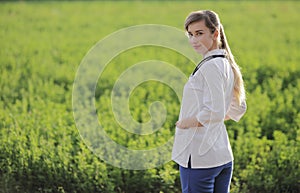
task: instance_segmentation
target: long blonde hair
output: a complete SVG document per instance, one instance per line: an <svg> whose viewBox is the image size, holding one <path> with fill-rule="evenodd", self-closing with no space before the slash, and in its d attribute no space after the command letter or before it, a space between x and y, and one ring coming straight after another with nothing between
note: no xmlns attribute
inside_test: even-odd
<svg viewBox="0 0 300 193"><path fill-rule="evenodd" d="M240 105L244 99L245 101L245 91L244 84L241 72L239 67L235 61L234 56L233 56L227 41L225 34L224 29L220 21L218 14L212 11L208 10L201 10L203 11L199 11L191 12L186 19L184 25L187 32L188 28L188 27L191 23L204 20L205 22L206 27L207 27L212 31L210 32L214 34L215 30L218 30L220 34L219 39L219 48L222 49L226 50L227 53L226 56L232 68L234 75L234 96L238 99Z"/></svg>

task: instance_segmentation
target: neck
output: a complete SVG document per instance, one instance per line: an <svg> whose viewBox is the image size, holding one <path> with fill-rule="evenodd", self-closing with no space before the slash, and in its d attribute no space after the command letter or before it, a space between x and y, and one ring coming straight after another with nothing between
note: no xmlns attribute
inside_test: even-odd
<svg viewBox="0 0 300 193"><path fill-rule="evenodd" d="M207 53L211 51L219 48L217 43L215 40L212 45L207 51L208 52L203 53L202 56L204 57Z"/></svg>

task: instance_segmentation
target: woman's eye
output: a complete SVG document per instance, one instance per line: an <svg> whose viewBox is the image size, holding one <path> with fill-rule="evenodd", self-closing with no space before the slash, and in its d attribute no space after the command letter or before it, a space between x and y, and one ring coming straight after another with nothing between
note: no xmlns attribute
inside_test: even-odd
<svg viewBox="0 0 300 193"><path fill-rule="evenodd" d="M187 33L188 38L196 37L200 37L203 33L204 32L198 32L194 34L190 33Z"/></svg>

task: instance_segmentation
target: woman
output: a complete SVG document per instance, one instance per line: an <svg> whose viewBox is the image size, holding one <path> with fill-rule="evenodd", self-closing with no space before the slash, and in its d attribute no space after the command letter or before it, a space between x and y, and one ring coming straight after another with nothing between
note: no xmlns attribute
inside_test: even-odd
<svg viewBox="0 0 300 193"><path fill-rule="evenodd" d="M223 27L220 22L218 15L212 11L205 10L190 13L186 19L185 24L185 28L191 44L195 51L203 56L203 60L197 66L184 87L179 119L176 123L176 131L172 155L172 159L179 165L182 193L228 193L232 174L233 156L224 121L230 119L238 122L246 111L245 92L242 76L239 68L234 59L226 39Z"/></svg>

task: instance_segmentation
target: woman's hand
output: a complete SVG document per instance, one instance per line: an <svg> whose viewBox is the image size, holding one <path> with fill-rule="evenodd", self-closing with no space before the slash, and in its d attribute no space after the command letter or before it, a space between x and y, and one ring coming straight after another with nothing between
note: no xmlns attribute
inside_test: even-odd
<svg viewBox="0 0 300 193"><path fill-rule="evenodd" d="M227 115L226 115L224 120L226 121L232 119Z"/></svg>
<svg viewBox="0 0 300 193"><path fill-rule="evenodd" d="M197 117L189 117L191 118L186 118L179 121L177 121L175 125L179 128L181 129L185 129L193 127L199 127L204 126L195 118Z"/></svg>

